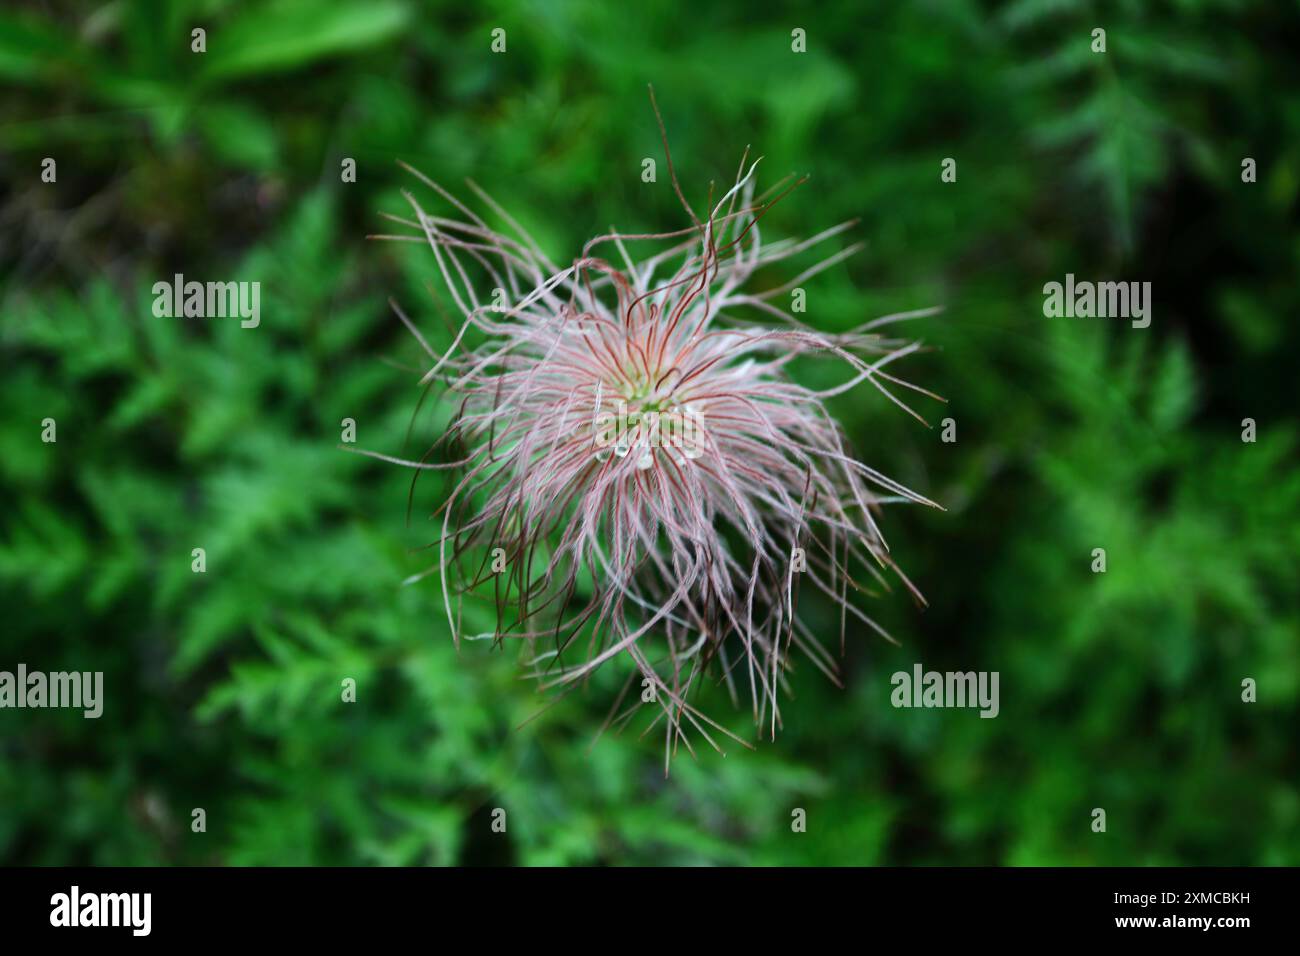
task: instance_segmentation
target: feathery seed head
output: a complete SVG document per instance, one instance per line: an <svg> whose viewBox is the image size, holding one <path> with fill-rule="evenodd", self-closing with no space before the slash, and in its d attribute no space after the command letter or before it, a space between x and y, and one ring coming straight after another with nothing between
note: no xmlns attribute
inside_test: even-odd
<svg viewBox="0 0 1300 956"><path fill-rule="evenodd" d="M573 263L561 269L475 184L469 186L515 235L502 234L434 182L414 173L461 214L457 219L431 215L408 195L414 218L391 217L411 231L395 238L427 243L463 321L448 351L439 358L399 310L432 359L423 381L440 383L458 410L441 441L458 450L449 462L407 464L456 470L456 479L438 514L442 528L437 564L448 620L458 641L460 596L489 588L496 596L498 625L491 638L527 641L535 654L528 663L545 687L572 688L612 658L631 662L624 693L636 681L641 691L620 723L646 703L664 724L666 761L692 727L716 747L710 728L732 735L690 703L692 688L708 673L751 700L755 722L775 733L791 647L798 647L836 682L836 659L794 612L800 588L810 586L840 608L841 636L848 617L885 634L854 602L861 568L886 588L888 571L921 597L894 564L876 521L882 505L896 501L932 503L856 459L823 400L865 383L916 416L895 392L898 387L937 397L894 376L888 366L921 347L874 330L933 310L887 316L840 335L818 332L774 304L789 291L857 250L852 246L821 260L785 283L762 289L755 275L847 231L847 222L802 241L762 242L759 222L792 185L755 197L755 167L743 161L733 184L701 220L682 199L692 225L665 235L607 233L590 240ZM851 373L841 385L818 391L800 385L787 373L792 359L815 354L837 358Z"/></svg>

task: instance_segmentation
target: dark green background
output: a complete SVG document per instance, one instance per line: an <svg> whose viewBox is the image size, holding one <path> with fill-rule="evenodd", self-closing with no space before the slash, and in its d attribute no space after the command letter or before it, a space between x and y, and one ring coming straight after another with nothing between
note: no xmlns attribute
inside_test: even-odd
<svg viewBox="0 0 1300 956"><path fill-rule="evenodd" d="M7 3L0 17L0 404L0 668L104 670L107 702L98 722L64 711L0 711L0 859L12 863L303 863L1294 864L1300 861L1300 588L1296 406L1300 31L1294 4L1222 0L894 4L215 2ZM899 593L868 603L903 645L850 633L843 692L801 665L777 742L678 759L665 781L658 733L590 741L610 702L611 678L516 730L543 702L510 653L450 644L436 580L398 587L427 562L440 479L421 480L406 524L410 472L338 451L340 420L355 418L361 448L417 456L448 419L445 405L416 408L418 348L385 304L393 295L440 349L449 342L427 249L367 241L411 187L430 208L444 208L394 163L400 158L453 188L472 175L564 263L609 223L634 232L681 227L667 178L641 183L641 158L662 156L645 84L655 84L683 185L698 209L752 144L767 183L792 170L812 177L765 220L766 236L807 235L854 216L866 251L808 283L808 321L834 331L886 312L942 304L946 312L910 326L934 351L905 361L907 377L944 394L959 440L948 445L865 387L834 404L863 460L947 505L946 513L891 508L883 525L900 563L932 602L923 614ZM1001 715L892 709L888 675L919 661L930 669L1000 671ZM1153 326L1042 316L1042 285L1065 276L1152 282ZM172 276L262 282L262 324L152 317L150 285ZM712 689L702 703L742 731L749 720ZM804 614L829 634L839 618L805 595ZM842 381L839 369L800 368L807 383ZM358 702L339 703L341 676L358 680ZM358 160L358 183L340 183L342 157ZM190 573L190 550L207 548L207 574ZM507 834L489 832L492 808L508 810ZM190 808L206 808L207 833L190 832ZM44 417L58 420L58 444L39 441ZM939 181L942 158L958 160L957 183ZM192 27L207 29L207 53L190 52ZM492 28L507 30L507 53L489 52ZM1107 549L1108 572L1089 572L1094 547ZM57 183L39 182L45 156L57 159ZM794 807L808 810L807 833L790 832ZM1096 26L1108 30L1105 55L1089 50ZM1091 832L1092 808L1107 810L1107 833ZM807 30L808 52L791 53L793 28ZM1258 161L1258 182L1240 181L1245 156ZM1258 442L1240 441L1244 417L1258 422ZM1258 681L1258 703L1241 702L1245 677ZM770 271L775 285L810 259Z"/></svg>

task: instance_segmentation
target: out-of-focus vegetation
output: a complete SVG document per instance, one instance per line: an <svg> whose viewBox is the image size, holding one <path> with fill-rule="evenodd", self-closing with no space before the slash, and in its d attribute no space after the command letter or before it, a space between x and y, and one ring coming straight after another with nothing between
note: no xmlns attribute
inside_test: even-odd
<svg viewBox="0 0 1300 956"><path fill-rule="evenodd" d="M103 670L107 701L99 721L66 711L0 710L0 859L15 863L305 863L1300 864L1300 480L1296 450L1300 19L1290 4L936 0L899 4L420 3L403 0L143 2L7 4L0 14L0 600L0 668ZM842 691L800 666L778 741L678 758L664 780L657 735L592 738L612 699L602 683L520 726L545 703L508 653L449 641L436 576L406 589L399 582L427 565L445 484L422 477L406 524L410 472L338 450L341 419L355 418L359 447L417 456L448 415L435 401L417 413L419 349L386 306L393 295L440 350L449 343L428 251L366 240L418 185L398 159L453 187L472 175L562 263L597 231L678 229L682 216L665 175L643 184L641 158L662 156L645 84L655 84L682 184L698 208L751 144L771 181L791 170L812 176L764 221L767 236L806 235L853 216L866 251L808 283L808 321L833 331L883 313L943 303L948 311L911 326L935 351L909 360L908 377L947 396L959 439L950 445L865 389L835 404L864 460L948 506L947 514L891 509L883 525L901 563L932 604L921 614L899 593L868 603L902 645L850 631ZM889 675L919 660L929 669L1000 671L1001 714L891 708ZM1043 318L1042 285L1065 277L1151 281L1154 323ZM150 287L178 272L193 280L260 280L263 321L154 318ZM805 594L804 611L819 629L838 633L838 617ZM357 679L358 702L340 703L342 676ZM508 809L508 833L490 832L494 807ZM808 810L807 833L790 832L794 807ZM207 573L191 573L193 547L207 549ZM207 810L207 833L190 832L193 807ZM339 181L344 157L357 160L357 183ZM57 420L57 444L40 441L42 419ZM1242 703L1242 679L1258 681L1258 703ZM1242 158L1257 160L1258 182L1242 183ZM1092 833L1092 808L1106 808L1107 833ZM1107 54L1089 49L1096 26L1107 29ZM957 159L957 182L940 181L943 158ZM791 52L792 29L807 30L807 53ZM41 182L43 158L57 161L57 182ZM206 53L191 52L193 28L206 29ZM1240 440L1245 417L1257 421L1258 442ZM1089 570L1097 547L1107 550L1106 574Z"/></svg>

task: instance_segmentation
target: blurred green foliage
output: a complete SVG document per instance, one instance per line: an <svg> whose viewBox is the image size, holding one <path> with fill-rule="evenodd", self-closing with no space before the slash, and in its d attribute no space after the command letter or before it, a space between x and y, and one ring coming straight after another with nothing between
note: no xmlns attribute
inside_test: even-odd
<svg viewBox="0 0 1300 956"><path fill-rule="evenodd" d="M0 323L0 591L5 609L0 668L103 670L108 702L97 722L68 711L0 711L0 859L13 863L209 863L1300 864L1300 481L1295 414L1300 109L1294 8L1229 0L860 4L415 3L410 0L118 2L8 4L0 17ZM789 170L812 176L765 221L768 236L805 235L856 215L866 251L809 283L809 320L835 330L883 313L943 303L947 312L911 326L935 351L909 361L909 377L947 396L956 444L868 396L835 405L865 460L949 507L945 515L891 510L883 525L902 565L932 603L920 614L898 593L869 604L902 645L851 632L843 692L801 666L777 742L678 759L665 780L656 735L592 738L612 698L608 680L548 708L508 654L449 641L436 577L403 589L401 580L427 566L443 484L338 449L340 421L355 418L361 448L416 456L449 414L414 386L420 351L386 306L393 295L440 349L449 343L427 250L365 240L418 184L394 165L400 158L449 186L472 175L561 262L608 224L644 232L682 225L667 181L641 183L640 159L661 156L646 83L662 103L680 177L697 206L751 143L772 182ZM1000 671L1001 715L892 709L889 675L918 661L930 669ZM1041 285L1067 274L1153 283L1154 324L1043 318ZM261 281L263 323L153 318L149 288L173 275ZM807 617L829 635L839 616L805 595ZM358 702L339 702L340 676L356 678ZM489 832L492 808L508 809L508 834ZM207 549L207 574L190 573L191 548ZM1108 833L1091 833L1091 808L1107 809ZM342 158L358 160L358 182L340 183ZM791 833L792 808L808 809L807 833ZM189 831L192 807L207 810L207 833ZM957 159L957 183L939 181L942 158ZM57 419L58 444L39 441L44 418ZM1107 55L1089 50L1095 26L1107 29ZM494 27L507 30L507 53L489 52ZM1258 160L1258 183L1240 180L1245 156ZM57 183L39 181L44 157L57 160ZM1241 442L1242 418L1257 420L1258 442ZM1244 677L1258 681L1258 703L1241 702ZM1107 549L1107 573L1089 571L1095 547ZM808 52L791 53L793 28L807 30ZM193 28L206 29L206 53L190 52Z"/></svg>

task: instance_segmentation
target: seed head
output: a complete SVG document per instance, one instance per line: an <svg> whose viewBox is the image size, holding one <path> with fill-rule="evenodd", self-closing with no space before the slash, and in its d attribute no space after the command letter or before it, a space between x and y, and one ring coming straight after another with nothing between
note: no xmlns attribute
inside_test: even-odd
<svg viewBox="0 0 1300 956"><path fill-rule="evenodd" d="M882 505L905 501L938 506L858 460L823 401L865 384L920 419L895 392L901 388L939 398L896 377L888 367L921 347L875 330L934 310L889 315L836 335L817 330L778 307L797 286L856 251L855 245L823 258L784 283L764 286L759 274L847 231L854 223L842 223L801 241L762 242L760 223L797 182L755 196L755 167L743 159L731 187L699 218L682 197L691 224L668 234L600 234L562 269L481 188L468 186L512 234L501 233L441 186L411 170L458 215L432 215L407 194L413 217L391 217L408 231L388 238L427 243L461 320L451 347L439 357L400 309L396 310L431 357L423 383L440 385L456 409L449 427L415 468L454 470L452 490L435 514L441 525L437 562L414 579L437 573L454 639L523 640L529 648L528 666L545 688L573 689L609 661L624 660L627 679L605 725L621 724L646 706L665 729L665 763L693 729L717 748L711 729L742 740L695 708L691 690L709 676L750 701L756 725L774 735L781 720L779 697L795 646L838 684L836 658L795 612L800 589L809 586L839 609L841 651L849 617L887 636L856 604L862 571L886 588L895 575L920 602L921 596L894 563L877 522ZM801 355L837 359L849 372L841 384L817 391L796 383L789 367ZM498 624L490 634L462 634L459 609L466 594L494 594ZM453 450L445 461L429 461L441 444Z"/></svg>

